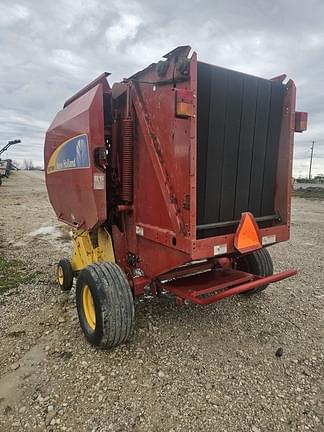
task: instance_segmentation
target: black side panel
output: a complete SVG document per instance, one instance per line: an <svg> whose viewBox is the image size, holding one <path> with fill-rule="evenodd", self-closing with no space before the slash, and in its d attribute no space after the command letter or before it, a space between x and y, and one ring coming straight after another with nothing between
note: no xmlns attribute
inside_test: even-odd
<svg viewBox="0 0 324 432"><path fill-rule="evenodd" d="M261 216L261 208L263 176L263 171L266 151L269 113L271 90L271 85L269 81L262 81L258 83L258 89L256 115L254 125L254 132L253 155L250 177L249 200L249 208L255 217Z"/></svg>
<svg viewBox="0 0 324 432"><path fill-rule="evenodd" d="M218 220L224 221L233 220L236 186L237 166L239 151L241 117L242 109L243 79L243 75L228 70L228 79L230 83L227 94L227 105L225 125L225 130L223 158L222 180L220 210ZM212 96L217 99L217 95ZM212 142L208 145L213 146Z"/></svg>
<svg viewBox="0 0 324 432"><path fill-rule="evenodd" d="M213 224L239 219L242 212L251 211L257 218L274 214L274 200L276 172L281 124L284 88L282 84L198 62L197 121L197 225ZM197 238L218 235L217 229L200 229L197 234Z"/></svg>
<svg viewBox="0 0 324 432"><path fill-rule="evenodd" d="M251 77L246 77L244 84L244 89L241 122L241 131L239 145L239 150L236 183L236 190L234 214L234 220L240 219L242 208L248 208L250 180L250 178L247 174L251 171L253 151L254 131L254 124L256 115L257 99L257 82Z"/></svg>
<svg viewBox="0 0 324 432"><path fill-rule="evenodd" d="M268 124L267 144L263 175L263 183L261 207L261 214L269 214L273 212L274 206L275 184L275 177L277 165L277 160L279 148L279 144L281 124L281 116L278 116L278 107L282 107L283 99L282 84L278 82L274 82L271 86L271 93L270 110Z"/></svg>
<svg viewBox="0 0 324 432"><path fill-rule="evenodd" d="M201 64L199 68L200 82L204 83L200 88L201 96L197 101L197 111L201 113L197 118L197 128L201 131L199 139L200 150L197 153L197 164L200 168L198 175L199 179L197 183L197 220L204 220L204 209L206 185L206 175L204 174L206 171L207 158L208 140L209 116L210 104L210 75L209 66L205 64Z"/></svg>
<svg viewBox="0 0 324 432"><path fill-rule="evenodd" d="M207 166L206 173L200 172L198 174L205 178L206 186L206 193L204 207L204 218L207 223L213 222L215 215L219 214L221 198L224 142L226 118L227 102L226 96L228 91L227 84L227 74L222 70L213 70L211 75L210 102L210 106L208 122L207 157Z"/></svg>

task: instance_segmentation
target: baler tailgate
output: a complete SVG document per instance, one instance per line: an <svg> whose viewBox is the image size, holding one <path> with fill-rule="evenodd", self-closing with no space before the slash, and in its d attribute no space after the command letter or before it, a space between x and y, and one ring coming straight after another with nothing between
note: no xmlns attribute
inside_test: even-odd
<svg viewBox="0 0 324 432"><path fill-rule="evenodd" d="M198 85L197 94L197 224L200 228L197 233L197 238L206 238L231 232L230 227L224 228L223 224L239 218L242 212L251 211L255 217L267 217L275 213L275 190L283 105L285 87L281 82L268 80L210 65L198 61L197 70Z"/></svg>
<svg viewBox="0 0 324 432"><path fill-rule="evenodd" d="M207 305L231 296L245 292L273 282L276 282L294 275L298 272L295 270L289 270L265 277L252 274L234 269L227 268L225 269L218 269L196 274L186 277L168 282L162 285L164 288L176 295L177 299L185 299L201 305Z"/></svg>

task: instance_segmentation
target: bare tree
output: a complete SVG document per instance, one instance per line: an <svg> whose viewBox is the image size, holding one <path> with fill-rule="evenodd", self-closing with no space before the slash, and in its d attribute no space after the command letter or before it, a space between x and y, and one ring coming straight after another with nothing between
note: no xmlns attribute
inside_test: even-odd
<svg viewBox="0 0 324 432"><path fill-rule="evenodd" d="M22 167L22 169L27 170L32 170L34 169L34 165L32 160L27 160L26 158L23 162Z"/></svg>

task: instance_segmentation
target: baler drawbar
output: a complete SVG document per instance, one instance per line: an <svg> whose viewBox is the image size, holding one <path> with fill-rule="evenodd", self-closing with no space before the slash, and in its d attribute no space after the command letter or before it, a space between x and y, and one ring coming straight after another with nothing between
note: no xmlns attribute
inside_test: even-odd
<svg viewBox="0 0 324 432"><path fill-rule="evenodd" d="M47 131L44 150L46 181L49 198L59 220L71 226L73 237L72 259L62 259L57 266L58 283L63 290L70 290L76 278L76 302L81 327L88 341L96 346L113 347L128 340L132 334L135 314L134 297L143 295L148 287L155 297L165 290L174 294L178 304L186 300L202 305L207 305L233 295L258 293L270 284L297 274L295 269L274 274L268 246L289 239L293 143L294 133L307 130L307 113L295 111L296 90L294 83L283 75L268 80L200 62L189 46L181 46L165 55L161 61L110 87L106 72L67 100Z"/></svg>

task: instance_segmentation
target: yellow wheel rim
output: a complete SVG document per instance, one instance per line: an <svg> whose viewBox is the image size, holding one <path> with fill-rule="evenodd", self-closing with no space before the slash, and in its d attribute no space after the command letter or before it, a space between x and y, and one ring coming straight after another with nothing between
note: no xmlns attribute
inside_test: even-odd
<svg viewBox="0 0 324 432"><path fill-rule="evenodd" d="M94 303L92 295L90 290L88 286L84 285L82 294L83 308L86 320L89 327L93 330L95 330L96 322L96 317Z"/></svg>
<svg viewBox="0 0 324 432"><path fill-rule="evenodd" d="M60 265L58 268L58 281L61 286L63 285L64 279L64 274L63 269Z"/></svg>

